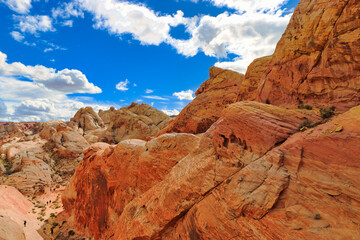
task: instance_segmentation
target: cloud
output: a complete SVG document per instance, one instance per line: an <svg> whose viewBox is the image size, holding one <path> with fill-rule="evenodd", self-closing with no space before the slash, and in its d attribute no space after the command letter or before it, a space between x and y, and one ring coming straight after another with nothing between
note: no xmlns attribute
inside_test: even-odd
<svg viewBox="0 0 360 240"><path fill-rule="evenodd" d="M0 115L0 121L47 121L57 119L67 121L72 117L79 108L84 107L88 105L93 107L95 110L102 109L108 109L112 104L104 104L79 98L72 99L62 92L53 90L48 88L43 85L34 82L24 81L11 77L5 77L0 75L0 89L2 100L0 103L1 114ZM7 108L7 112L3 110Z"/></svg>
<svg viewBox="0 0 360 240"><path fill-rule="evenodd" d="M41 99L37 100L30 100L22 101L19 106L15 109L15 115L19 117L22 116L37 115L41 115L44 113L48 113L54 110L54 104L48 100L46 99Z"/></svg>
<svg viewBox="0 0 360 240"><path fill-rule="evenodd" d="M106 29L110 34L120 35L128 33L133 35L134 39L138 40L143 44L159 45L161 43L166 41L169 37L170 26L175 26L181 23L184 23L183 12L179 11L174 15L161 15L143 5L131 3L127 1L107 0L108 1L88 0L75 0L74 2L79 5L80 8L92 13L95 21L94 27L98 29Z"/></svg>
<svg viewBox="0 0 360 240"><path fill-rule="evenodd" d="M207 0L214 4L215 6L222 7L226 7L238 10L240 12L247 12L266 11L276 11L282 5L289 1L287 0L255 0L257 1L251 0Z"/></svg>
<svg viewBox="0 0 360 240"><path fill-rule="evenodd" d="M101 89L93 84L89 82L84 74L77 70L72 70L66 69L59 71L53 68L48 68L44 66L40 65L32 66L27 66L19 62L7 63L7 55L1 52L0 53L0 76L15 76L24 77L32 81L37 84L40 84L44 86L49 89L61 92L68 94L73 93L101 93Z"/></svg>
<svg viewBox="0 0 360 240"><path fill-rule="evenodd" d="M55 30L52 24L52 20L49 16L45 15L38 15L34 16L29 15L25 16L14 16L14 20L18 23L16 23L16 28L20 30L21 32L25 33L29 33L35 35L39 34L38 33L38 32L42 32L55 31Z"/></svg>
<svg viewBox="0 0 360 240"><path fill-rule="evenodd" d="M120 91L126 91L130 89L126 86L130 83L127 78L125 81L121 81L116 85L116 89Z"/></svg>
<svg viewBox="0 0 360 240"><path fill-rule="evenodd" d="M205 0L219 7L226 7L237 10L232 14L225 12L216 16L205 15L190 17L184 17L183 11L178 11L172 15L158 13L143 4L138 4L128 1L109 0L105 1L89 0L73 0L71 9L90 12L94 17L94 28L107 30L110 34L120 36L124 34L130 34L144 45L158 45L162 43L168 44L175 48L179 54L190 57L202 52L206 55L219 58L217 66L241 72L245 72L248 65L256 58L272 54L278 41L289 22L290 14L285 15L281 7L288 0L276 0L272 1L264 0L255 1L251 0ZM174 38L170 34L171 27L177 26L182 23L191 37L187 40ZM224 60L230 54L237 56L233 59Z"/></svg>
<svg viewBox="0 0 360 240"><path fill-rule="evenodd" d="M150 94L154 92L154 90L148 89L146 89L145 92L146 94Z"/></svg>
<svg viewBox="0 0 360 240"><path fill-rule="evenodd" d="M160 110L169 116L175 116L179 114L180 112L179 111L175 109L171 110L163 109L164 110Z"/></svg>
<svg viewBox="0 0 360 240"><path fill-rule="evenodd" d="M272 54L276 45L287 25L290 19L290 15L283 16L280 10L274 13L265 12L247 12L243 14L234 14L224 13L215 17L209 16L202 17L197 24L188 27L192 37L187 40L183 40L171 39L171 44L177 49L178 53L188 56L194 56L200 51L204 52L206 55L221 58L225 58L230 53L240 56L231 61L237 63L223 62L217 63L217 66L234 70L240 72L245 72L248 65L256 58Z"/></svg>
<svg viewBox="0 0 360 240"><path fill-rule="evenodd" d="M16 31L12 31L11 33L10 31L10 35L17 41L20 42L24 39L24 37L20 32Z"/></svg>
<svg viewBox="0 0 360 240"><path fill-rule="evenodd" d="M4 3L5 4L12 10L20 14L24 14L28 13L31 7L32 7L31 2L31 0L0 0L0 3Z"/></svg>
<svg viewBox="0 0 360 240"><path fill-rule="evenodd" d="M58 18L62 18L67 19L73 17L79 17L84 18L84 12L79 7L77 3L73 2L66 2L62 4L59 7L55 8L52 9L52 16L54 19Z"/></svg>
<svg viewBox="0 0 360 240"><path fill-rule="evenodd" d="M7 108L3 101L0 99L0 117L3 117L7 115Z"/></svg>
<svg viewBox="0 0 360 240"><path fill-rule="evenodd" d="M63 22L62 23L63 26L73 27L73 20L67 20Z"/></svg>
<svg viewBox="0 0 360 240"><path fill-rule="evenodd" d="M167 101L170 99L162 97L154 95L147 95L145 96L141 96L148 99L160 100Z"/></svg>
<svg viewBox="0 0 360 240"><path fill-rule="evenodd" d="M178 99L183 100L190 100L190 101L194 99L193 94L195 93L191 90L188 90L184 91L172 93L174 94L172 95L178 97Z"/></svg>

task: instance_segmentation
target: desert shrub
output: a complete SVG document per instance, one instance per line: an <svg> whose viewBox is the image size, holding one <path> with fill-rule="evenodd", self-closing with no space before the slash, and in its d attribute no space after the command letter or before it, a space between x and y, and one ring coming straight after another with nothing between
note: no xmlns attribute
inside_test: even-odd
<svg viewBox="0 0 360 240"><path fill-rule="evenodd" d="M266 104L270 104L270 103L269 99L266 99L265 102Z"/></svg>
<svg viewBox="0 0 360 240"><path fill-rule="evenodd" d="M323 122L320 122L312 123L310 120L306 119L298 126L297 131L301 131L304 128L313 128L321 124Z"/></svg>
<svg viewBox="0 0 360 240"><path fill-rule="evenodd" d="M301 109L312 110L312 106L311 106L307 104L305 105L302 104L297 106L299 107L297 108Z"/></svg>
<svg viewBox="0 0 360 240"><path fill-rule="evenodd" d="M311 121L307 119L306 119L298 126L297 130L299 131L305 127L308 128L310 128L311 124Z"/></svg>
<svg viewBox="0 0 360 240"><path fill-rule="evenodd" d="M53 222L52 225L54 228L58 226L58 223L57 222Z"/></svg>
<svg viewBox="0 0 360 240"><path fill-rule="evenodd" d="M75 235L75 232L72 230L71 229L68 233L69 236L71 236Z"/></svg>
<svg viewBox="0 0 360 240"><path fill-rule="evenodd" d="M50 216L51 218L55 218L57 216L53 213L51 213Z"/></svg>
<svg viewBox="0 0 360 240"><path fill-rule="evenodd" d="M318 220L321 219L321 216L318 212L316 215L315 213L314 219Z"/></svg>
<svg viewBox="0 0 360 240"><path fill-rule="evenodd" d="M321 108L320 110L320 114L323 119L326 119L332 117L335 113L334 114L335 108L333 105L332 107L328 108Z"/></svg>

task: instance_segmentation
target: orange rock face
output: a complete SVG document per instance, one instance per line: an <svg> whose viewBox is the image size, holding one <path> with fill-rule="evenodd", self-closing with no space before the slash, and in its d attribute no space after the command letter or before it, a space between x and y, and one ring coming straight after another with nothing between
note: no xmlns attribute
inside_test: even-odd
<svg viewBox="0 0 360 240"><path fill-rule="evenodd" d="M225 70L215 67L210 68L210 78L203 83L196 92L196 98L184 108L178 116L174 120L170 122L169 126L162 130L157 136L162 134L171 132L202 133L206 131L213 123L219 119L222 114L222 111L230 104L244 100L255 100L259 83L272 57L268 56L256 59L250 64L245 75L229 70Z"/></svg>
<svg viewBox="0 0 360 240"><path fill-rule="evenodd" d="M184 108L178 116L174 120L170 122L169 126L162 130L158 135L171 132L202 133L206 131L220 116L223 109L228 105L239 100L239 93L244 79L244 75L228 70L212 67L209 74L210 78L203 83L196 92L196 98Z"/></svg>
<svg viewBox="0 0 360 240"><path fill-rule="evenodd" d="M84 160L80 165L70 183L62 198L65 209L74 216L76 227L81 231L91 236L100 237L109 227L113 225L121 214L125 206L135 197L140 195L157 183L159 183L177 162L189 153L194 147L198 145L199 138L193 135L187 134L166 134L148 142L140 140L124 140L115 147L104 143L96 143L84 152Z"/></svg>
<svg viewBox="0 0 360 240"><path fill-rule="evenodd" d="M360 110L359 101L359 56L360 2L353 0L302 0L296 10L292 19L273 56L255 60L249 67L246 76L217 68L210 68L210 78L200 86L193 102L188 105L172 123L149 142L138 140L126 140L115 146L104 144L93 144L85 153L85 159L76 172L63 197L66 218L73 222L78 232L96 239L146 240L155 239L184 240L205 239L209 240L288 239L360 239ZM335 106L344 113L322 122L317 110L296 109L298 104L310 104L316 106ZM319 123L316 127L300 128L305 122ZM256 98L274 105L244 100ZM165 132L204 133L198 135L173 133L169 135ZM64 235L60 229L56 236L61 240Z"/></svg>
<svg viewBox="0 0 360 240"><path fill-rule="evenodd" d="M268 67L262 84L259 89L259 100L277 105L297 105L302 103L320 106L335 106L340 110L345 110L360 104L360 37L360 2L356 0L313 1L309 0L302 0L296 9L286 31L279 42Z"/></svg>
<svg viewBox="0 0 360 240"><path fill-rule="evenodd" d="M85 155L86 159L77 171L63 198L66 211L74 216L78 229L101 240L111 236L115 239L135 239L139 237L147 238L177 239L179 233L182 239L195 239L184 230L180 230L181 226L173 227L190 217L190 209L194 209L211 196L228 192L228 198L224 204L226 217L236 219L246 214L256 219L262 218L270 211L289 182L289 174L281 159L263 157L297 131L298 125L306 118L312 117L300 111L288 110L273 106L254 102L239 102L228 107L223 115L201 138L199 147L191 142L182 156L178 155L177 164L168 164L164 171L159 175L159 166L153 167L153 160L146 164L152 148L157 149L157 159L170 156L160 149L168 149L170 137L181 137L177 134L166 135L156 138L146 144L138 140L130 140L122 142L113 150L106 145L95 145ZM232 227L212 235L208 232L199 235L201 239L224 239L220 236L231 236L238 223L234 221ZM206 210L210 213L220 216L215 209ZM196 220L201 224L204 219L196 214ZM226 191L224 187L232 182L231 177L236 178ZM180 140L176 145L180 151L183 147L179 145ZM195 223L191 219L192 227L196 229ZM144 145L149 147L148 151L144 151ZM197 138L192 135L184 135L190 138ZM138 180L136 184L128 179ZM208 203L215 206L217 202ZM211 215L205 214L205 219ZM221 222L226 219L216 219Z"/></svg>

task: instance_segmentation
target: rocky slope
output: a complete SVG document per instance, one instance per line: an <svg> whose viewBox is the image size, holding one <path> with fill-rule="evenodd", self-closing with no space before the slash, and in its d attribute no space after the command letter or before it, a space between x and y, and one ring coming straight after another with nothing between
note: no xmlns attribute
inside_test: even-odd
<svg viewBox="0 0 360 240"><path fill-rule="evenodd" d="M302 103L320 106L335 106L340 110L346 110L360 103L360 51L359 47L360 41L360 2L356 0L336 0L330 1L314 0L302 0L297 7L289 24L277 47L260 86L259 99L264 102L268 100L271 104L282 105L297 105Z"/></svg>
<svg viewBox="0 0 360 240"><path fill-rule="evenodd" d="M259 58L254 60L249 66L245 76L236 72L229 70L225 70L215 67L210 68L210 78L203 83L196 92L196 98L184 108L174 120L170 122L169 126L162 130L158 135L158 136L165 133L178 132L194 133L195 134L204 132L215 122L220 118L222 112L229 104L240 101L247 100L255 100L257 95L257 90L260 80L264 73L268 64L272 57L270 56Z"/></svg>
<svg viewBox="0 0 360 240"><path fill-rule="evenodd" d="M70 232L78 239L85 237L100 239L258 239L360 239L360 179L358 175L360 168L360 145L359 66L359 2L354 0L301 0L284 35L280 41L273 56L255 60L248 70L245 76L215 68L210 69L210 78L199 87L196 99L186 107L174 121L149 142L138 140L124 140L114 147L106 144L93 144L85 153L84 159L71 181L62 198L65 210L56 221L66 223L57 228L52 236L57 239L67 239ZM317 108L336 105L337 111ZM301 104L312 104L301 109L297 107ZM257 99L267 103L247 101Z"/></svg>
<svg viewBox="0 0 360 240"><path fill-rule="evenodd" d="M318 127L296 134L298 126L307 118L316 121L318 116L298 110L288 110L270 105L253 102L241 102L229 106L222 117L201 137L199 145L191 144L192 151L175 164L168 165L165 172L159 177L159 170L164 169L153 162L145 165L137 153L145 151L143 142L124 141L113 150L107 146L96 149L96 144L75 175L62 198L69 215L74 217L77 230L97 239L259 239L286 239L290 236L300 239L311 239L315 237L322 239L360 238L357 202L360 195L359 180L356 176L360 166L358 147L351 152L347 146L358 146L360 139L360 107L355 108ZM164 135L149 141L150 145L169 135ZM136 183L120 180L117 176L133 179ZM113 159L121 159L116 167ZM127 164L129 158L134 160L132 165ZM167 156L160 152L159 157Z"/></svg>
<svg viewBox="0 0 360 240"><path fill-rule="evenodd" d="M30 194L41 193L44 187L60 183L63 184L72 176L80 160L82 160L82 151L89 146L84 137L61 121L53 121L39 124L38 133L20 137L7 138L0 142L0 149L1 159L0 166L2 166L0 173L0 184L4 184L14 186L23 193Z"/></svg>
<svg viewBox="0 0 360 240"><path fill-rule="evenodd" d="M13 187L0 185L0 239L10 240L14 239L19 240L33 240L40 239L40 236L36 230L40 227L40 221L37 221L35 217L31 215L33 204L22 195L18 190ZM24 221L27 221L25 228L24 226Z"/></svg>
<svg viewBox="0 0 360 240"><path fill-rule="evenodd" d="M86 138L88 142L93 143L97 142L118 143L122 140L129 139L140 139L144 140L148 137L151 137L155 135L169 124L170 117L158 110L146 104L132 103L130 106L119 109L111 108L109 110L105 111L100 110L98 114L90 107L81 109L76 113L75 117L71 119L70 125Z"/></svg>

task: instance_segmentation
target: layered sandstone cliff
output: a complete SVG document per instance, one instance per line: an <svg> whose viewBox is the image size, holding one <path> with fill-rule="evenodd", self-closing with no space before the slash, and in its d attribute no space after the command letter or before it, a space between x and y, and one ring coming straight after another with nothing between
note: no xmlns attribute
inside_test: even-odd
<svg viewBox="0 0 360 240"><path fill-rule="evenodd" d="M116 147L97 143L85 151L85 157L62 197L65 209L57 221L66 223L57 228L52 236L58 239L66 239L68 230L74 231L75 236L102 239L266 239L360 239L360 179L358 175L360 168L360 142L359 69L359 2L354 0L316 1L302 0L296 10L292 19L273 56L257 59L250 66L245 76L229 71L216 68L210 68L210 78L200 86L196 97L169 126L159 133L157 137L146 143L140 140L126 140L119 143ZM336 116L329 119L321 114L318 107L328 107L334 105L337 109ZM306 109L297 109L300 104L310 104ZM198 135L180 133L164 134L168 132L184 132ZM257 99L267 103L247 101Z"/></svg>
<svg viewBox="0 0 360 240"><path fill-rule="evenodd" d="M175 141L173 146L188 150L170 165L160 159L161 166L144 158L153 152L150 146L154 144L168 150L168 145L163 146L163 139L171 136L164 135L148 143L131 141L121 143L114 149L104 146L94 145L73 178L63 197L67 213L71 216L78 231L98 239L287 239L291 236L297 239L339 239L343 238L354 239L360 237L357 202L360 195L359 179L356 175L360 167L359 153L357 146L360 140L360 106L335 118L327 123L301 133L296 133L298 127L305 119L318 120L318 116L298 110L289 110L265 104L253 102L239 102L228 107L221 118L201 137L199 145L191 143L185 148L179 144L185 140ZM157 159L177 154L171 151L166 154L160 151ZM181 138L182 134L172 134L171 138ZM196 139L191 134L185 137Z"/></svg>
<svg viewBox="0 0 360 240"><path fill-rule="evenodd" d="M230 70L225 70L215 67L210 68L209 75L209 79L204 82L195 93L196 97L192 102L188 104L172 122L170 122L169 126L162 130L158 135L171 132L202 133L206 131L212 124L218 120L221 115L221 113L229 104L243 100L254 100L256 97L256 92L260 78L262 75L270 59L268 56L263 58L257 59L249 66L249 70L246 76Z"/></svg>
<svg viewBox="0 0 360 240"><path fill-rule="evenodd" d="M259 90L259 100L277 105L298 105L304 103L319 106L335 106L340 110L346 110L360 103L360 51L359 47L360 41L360 2L356 0L335 0L331 1L315 0L302 0L297 7L285 32L278 44L272 59L267 69Z"/></svg>

